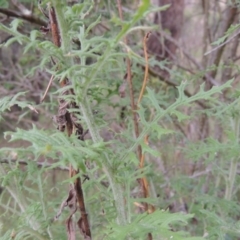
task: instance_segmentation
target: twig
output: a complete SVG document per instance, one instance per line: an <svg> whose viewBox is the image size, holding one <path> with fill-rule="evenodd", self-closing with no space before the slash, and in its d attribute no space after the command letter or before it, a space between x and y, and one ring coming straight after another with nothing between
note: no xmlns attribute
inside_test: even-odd
<svg viewBox="0 0 240 240"><path fill-rule="evenodd" d="M28 165L29 163L27 161L15 159L0 159L0 163L3 164L7 164L11 163L24 165ZM40 162L36 162L37 166L40 167L45 168L43 167L49 168L47 167L52 167L52 163ZM60 170L67 171L70 169L66 167L59 167L61 166L52 168L53 170L56 169Z"/></svg>
<svg viewBox="0 0 240 240"><path fill-rule="evenodd" d="M145 69L144 78L140 94L138 100L138 104L136 105L139 105L142 99L146 86L148 78L148 73L149 67L148 60L147 45L147 41L151 32L149 32L144 36L143 45L144 49L145 65ZM148 182L146 177L142 177L140 181L142 186L143 192L144 197L147 198L149 197L149 191ZM146 203L144 203L145 211L148 211L148 213L152 213L154 211L154 207L150 204ZM139 167L141 170L144 166L145 155L141 152L141 157ZM147 134L144 138L144 142L147 146L148 144L148 136ZM152 234L150 233L148 233L148 238L151 239L152 239ZM142 149L141 150L142 152Z"/></svg>
<svg viewBox="0 0 240 240"><path fill-rule="evenodd" d="M214 48L211 50L205 53L204 56L205 56L217 50L231 41L240 34L240 30L238 30L234 35L227 39L228 40L219 45L215 48Z"/></svg>
<svg viewBox="0 0 240 240"><path fill-rule="evenodd" d="M23 19L30 22L38 25L43 26L47 25L47 22L33 15L26 14L18 12L8 9L4 8L0 8L0 13L7 15L9 17L14 17L18 18Z"/></svg>
<svg viewBox="0 0 240 240"><path fill-rule="evenodd" d="M237 170L239 162L239 157L232 157L230 164L228 176L226 179L226 180L225 199L230 201L232 199L233 195L234 188L236 184L237 172ZM236 144L239 144L239 140L240 124L240 118L238 117L236 117L232 119L232 128L235 134L236 142Z"/></svg>
<svg viewBox="0 0 240 240"><path fill-rule="evenodd" d="M196 172L192 175L188 177L191 179L193 179L201 176L206 175L212 171L212 169L208 168L205 170L200 172Z"/></svg>
<svg viewBox="0 0 240 240"><path fill-rule="evenodd" d="M236 7L228 6L225 13L224 18L220 23L217 30L218 30L216 38L218 39L219 38L223 36L227 31L231 25L233 23L237 13L238 12ZM210 59L209 66L214 65L216 66L215 69L208 74L209 75L213 78L217 75L218 67L222 57L223 52L225 48L226 44L225 44L221 46L210 56Z"/></svg>
<svg viewBox="0 0 240 240"><path fill-rule="evenodd" d="M208 42L212 43L211 38L211 37L209 29L209 15L210 9L209 11L210 3L208 0L202 0L202 5L203 11L205 15L204 21L204 25L203 40L203 53L202 64L205 68L206 67L207 61L206 62L206 57L204 57L204 53L206 52L208 46Z"/></svg>
<svg viewBox="0 0 240 240"><path fill-rule="evenodd" d="M139 136L139 127L137 117L136 108L134 99L134 95L132 79L131 66L131 62L129 58L129 57L126 58L127 68L127 79L129 87L129 91L131 104L131 111L132 109L134 127L135 137L138 138ZM123 22L123 18L122 9L121 0L117 0L118 10L120 18ZM142 150L140 144L137 148L138 156L140 160L142 156ZM124 42L127 47L128 44L128 40L126 36L124 39Z"/></svg>
<svg viewBox="0 0 240 240"><path fill-rule="evenodd" d="M28 15L32 15L32 12L28 9L22 4L19 2L16 1L18 0L11 0L12 4L18 8L22 13L23 14Z"/></svg>
<svg viewBox="0 0 240 240"><path fill-rule="evenodd" d="M29 109L38 114L39 113L36 109L36 108L33 107L33 106L29 104L27 105Z"/></svg>
<svg viewBox="0 0 240 240"><path fill-rule="evenodd" d="M144 196L145 198L149 197L148 185L146 177L144 177L141 179L142 181L144 192ZM142 156L140 160L140 164L139 166L141 170L144 166L144 162L145 158L143 153ZM148 136L147 134L144 138L144 142L147 146L148 144ZM149 204L145 203L146 207L145 206L145 210L148 209L148 205Z"/></svg>
<svg viewBox="0 0 240 240"><path fill-rule="evenodd" d="M53 81L54 75L52 75L49 81L48 85L42 98L41 97L41 102L43 102L50 88L50 86L51 86Z"/></svg>
<svg viewBox="0 0 240 240"><path fill-rule="evenodd" d="M180 43L170 36L163 31L159 32L168 40L172 42L175 46L179 48L188 59L201 71L204 71L204 69L202 65L193 58L189 52L180 45ZM210 74L206 73L204 73L204 75L209 82L211 82L212 85L218 86L220 85Z"/></svg>
<svg viewBox="0 0 240 240"><path fill-rule="evenodd" d="M180 85L166 78L158 71L148 66L148 73L155 77L159 78L160 81L164 82L168 85L173 87L177 87ZM141 58L141 56L131 50L131 48L125 44L126 43L120 41L120 44L124 46L127 50L127 51L131 51L136 56L139 58ZM205 109L209 108L206 104L201 101L197 100L196 103L200 106ZM189 97L193 96L192 95L188 90L184 90L184 94ZM139 65L145 69L145 63L141 63L140 61ZM239 58L240 60L240 55ZM180 45L179 46L180 48Z"/></svg>
<svg viewBox="0 0 240 240"><path fill-rule="evenodd" d="M131 62L129 58L129 57L126 58L127 68L127 79L129 87L129 91L130 95L131 106L133 117L134 128L135 134L136 139L139 135L139 129L137 117L136 108L134 98L133 86L132 79L131 66ZM120 18L123 22L123 18L122 9L121 0L117 0L118 10ZM141 150L139 145L138 149L138 153L140 159L141 157ZM126 36L124 39L125 45L128 45L128 41Z"/></svg>
<svg viewBox="0 0 240 240"><path fill-rule="evenodd" d="M178 85L177 83L173 82L170 80L168 80L162 76L159 72L151 68L149 68L149 73L153 76L157 77L162 81L169 85L170 86L175 87L175 89ZM201 101L198 100L194 102L196 102L196 103L204 109L210 108L207 105ZM192 97L192 95L188 90L184 90L184 94L188 97Z"/></svg>
<svg viewBox="0 0 240 240"><path fill-rule="evenodd" d="M139 103L140 103L143 96L144 91L146 87L148 75L149 66L148 61L147 46L146 44L150 34L152 33L150 32L145 35L143 43L144 49L145 64L145 68L144 79L142 87L138 100L137 105L139 105Z"/></svg>

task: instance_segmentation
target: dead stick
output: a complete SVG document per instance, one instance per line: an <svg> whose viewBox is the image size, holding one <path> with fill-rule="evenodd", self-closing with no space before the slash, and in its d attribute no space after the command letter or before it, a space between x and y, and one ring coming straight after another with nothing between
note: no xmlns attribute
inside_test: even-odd
<svg viewBox="0 0 240 240"><path fill-rule="evenodd" d="M144 37L143 43L145 62L145 69L144 78L140 94L138 100L138 105L139 105L141 101L147 84L148 76L149 65L148 62L147 45L147 41L151 32L148 32ZM140 179L142 187L144 196L146 198L150 197L149 196L149 191L148 182L146 177L144 177ZM145 203L144 205L145 207L145 211L147 211L150 213L152 213L155 209L153 208L155 207L150 204ZM145 157L143 153L141 153L141 157L139 167L141 170L144 166L144 163ZM144 138L144 142L147 146L148 144L148 136L147 134ZM151 240L151 234L149 233L148 235Z"/></svg>
<svg viewBox="0 0 240 240"><path fill-rule="evenodd" d="M47 87L43 96L41 100L41 102L43 102L50 88L50 87L52 84L54 76L52 75L50 79Z"/></svg>
<svg viewBox="0 0 240 240"><path fill-rule="evenodd" d="M140 103L143 96L144 91L146 87L148 77L148 73L149 67L148 61L147 46L147 41L151 32L150 32L146 34L144 38L143 44L144 50L144 55L146 64L145 67L144 79L142 87L138 100L137 104L139 105L139 103Z"/></svg>
<svg viewBox="0 0 240 240"><path fill-rule="evenodd" d="M10 17L14 17L18 18L23 19L30 22L31 23L32 23L42 26L46 26L47 24L47 22L33 15L28 15L18 12L5 8L0 8L0 13L4 14Z"/></svg>

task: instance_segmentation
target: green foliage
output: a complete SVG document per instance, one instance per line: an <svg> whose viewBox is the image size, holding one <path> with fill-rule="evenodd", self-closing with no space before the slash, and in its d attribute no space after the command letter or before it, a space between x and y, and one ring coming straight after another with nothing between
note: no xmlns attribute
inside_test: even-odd
<svg viewBox="0 0 240 240"><path fill-rule="evenodd" d="M130 58L132 65L135 99L140 91L144 72L138 64L145 64L145 59L134 51L140 52L139 43L127 52L122 41L125 36L132 34L134 27L139 26L149 12L166 10L169 5L151 10L149 0L143 0L133 14L126 14L124 22L118 19L116 6L110 1L101 1L99 5L107 14L95 14L93 1L64 6L64 18L60 26L61 34L65 36L61 48L57 48L50 39L35 28L28 29L27 33L19 30L24 26L22 20L14 19L9 26L0 23L0 29L14 36L1 45L8 48L17 43L22 45L25 64L21 65L23 77L29 81L24 86L30 84L30 77L40 71L54 76L54 83L46 99L37 105L33 102L33 98L27 99L28 89L0 99L0 121L5 122L7 113L17 106L21 108L22 119L30 111L39 111L40 121L27 127L14 126L14 130L4 131L4 137L8 143L0 149L0 181L2 189L0 196L0 240L10 239L13 235L15 239L66 239L66 231L64 223L71 213L65 209L59 219L54 220L63 199L67 198L69 187L79 176L82 180L84 196L90 222L93 239L145 239L150 232L154 239L198 240L203 239L233 239L239 236L239 190L235 185L240 182L237 173L237 164L239 160L239 93L232 90L234 79L210 88L201 82L196 92L187 97L186 92L192 89L192 85L215 68L201 69L192 76L193 82L182 80L190 78L178 69L169 70L176 78L176 87L167 87L151 77L141 103L136 110L140 133L135 137L129 96L120 99L118 91L123 81L126 70L126 57ZM68 111L75 114L78 123L81 123L86 134L86 141L81 141L73 133L69 138L66 133L58 131L55 125L47 122L57 111L56 106L59 99L77 103ZM209 119L209 136L192 140L183 129L190 127L191 121L202 121L203 116ZM138 182L143 176L149 180L149 198L143 198ZM189 170L188 165L199 165L204 175L184 174ZM237 27L230 27L226 34L212 44L218 45L222 43L235 31ZM96 29L103 21L108 21L110 30L98 35ZM215 137L211 130L211 126L218 123L223 130L221 138ZM140 145L145 158L145 166L140 169L137 151ZM153 213L142 212L141 206L145 203L153 204L156 209ZM70 166L81 171L76 175L70 178L67 173ZM150 67L164 67L166 62L157 63L149 59ZM58 84L67 78L70 84L60 89ZM221 97L228 95L229 102L220 101ZM178 206L177 210L169 211L174 204ZM180 208L186 203L188 210ZM199 107L199 103L204 103L206 107ZM124 109L124 118L119 116ZM52 67L51 61L58 63ZM73 40L79 40L81 46ZM46 0L40 6L45 6ZM79 218L78 212L75 219ZM74 93L68 90L73 89Z"/></svg>
<svg viewBox="0 0 240 240"><path fill-rule="evenodd" d="M171 239L171 238L180 240L182 239L195 240L203 238L191 237L187 236L186 233L181 232L177 232L171 231L171 226L178 224L187 225L187 220L191 219L194 215L176 214L170 214L167 212L158 210L150 215L146 213L136 215L129 225L119 227L115 223L111 225L106 234L109 239L125 239L129 237L133 237L135 239L145 239L150 230L154 237L159 238Z"/></svg>
<svg viewBox="0 0 240 240"><path fill-rule="evenodd" d="M7 8L9 6L8 1L5 0L1 0L0 2L0 6L4 8Z"/></svg>
<svg viewBox="0 0 240 240"><path fill-rule="evenodd" d="M30 105L27 102L19 101L16 99L22 95L24 95L24 93L19 93L15 95L16 96L10 97L11 96L4 97L0 99L0 120L2 120L2 115L6 110L10 110L12 106L17 105L22 108L28 107Z"/></svg>

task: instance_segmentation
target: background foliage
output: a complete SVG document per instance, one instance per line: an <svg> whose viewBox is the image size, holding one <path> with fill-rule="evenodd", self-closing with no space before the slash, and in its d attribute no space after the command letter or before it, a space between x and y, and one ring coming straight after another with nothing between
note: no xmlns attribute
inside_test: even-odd
<svg viewBox="0 0 240 240"><path fill-rule="evenodd" d="M70 229L65 226L72 209L64 209L58 219L53 218L58 214L61 204L68 196L69 189L80 176L93 239L180 239L240 239L239 224L239 125L239 55L239 13L239 1L179 1L168 5L171 1L122 1L120 7L117 1L43 1L38 5L37 1L2 1L0 3L1 30L0 115L1 142L0 159L1 182L0 195L0 239L66 239ZM75 102L76 106L68 109L82 126L84 131L84 141L79 141L78 136L73 134L69 138L66 132L57 131L57 123L52 120L57 113L60 100ZM47 27L48 20L39 10L48 11L49 3L53 5L60 20L61 48L53 44L50 33L45 33L41 27ZM149 70L147 86L141 101L137 104L147 67ZM74 235L79 239L89 239L80 230L84 229L75 223ZM52 75L54 80L45 99L40 101ZM141 182L147 180L149 194L146 198ZM139 162L139 145L145 158L144 167ZM80 171L75 176L69 176L70 166ZM67 78L71 81L61 89L59 82ZM151 31L148 43L144 44L144 36ZM80 218L78 210L73 217L75 222ZM148 63L143 49L148 46ZM135 133L137 124L139 128L139 134Z"/></svg>

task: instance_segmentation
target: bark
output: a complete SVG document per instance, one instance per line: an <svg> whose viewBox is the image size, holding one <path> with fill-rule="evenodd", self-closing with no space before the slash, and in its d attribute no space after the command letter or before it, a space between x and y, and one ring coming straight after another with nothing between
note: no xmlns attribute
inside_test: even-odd
<svg viewBox="0 0 240 240"><path fill-rule="evenodd" d="M171 37L175 39L175 40L179 40L183 24L183 22L184 0L177 0L179 1L171 0L152 0L153 4L159 6L163 6L170 3L170 7L167 10L155 13L154 18L154 24L159 25L159 30L151 35L148 42L148 51L153 54L156 55L158 60L171 59L176 54L177 46L170 41L166 39L161 35L161 31L168 31Z"/></svg>

